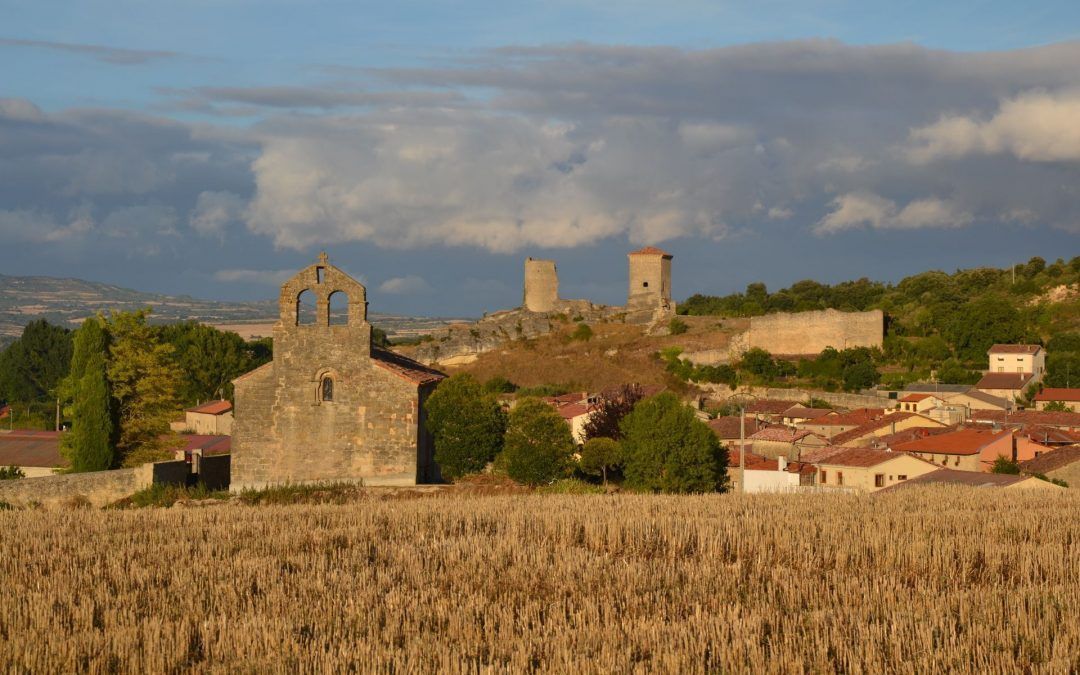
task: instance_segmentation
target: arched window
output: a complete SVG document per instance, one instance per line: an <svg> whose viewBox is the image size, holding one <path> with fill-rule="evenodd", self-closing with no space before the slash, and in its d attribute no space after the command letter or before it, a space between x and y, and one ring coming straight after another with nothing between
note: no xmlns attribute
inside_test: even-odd
<svg viewBox="0 0 1080 675"><path fill-rule="evenodd" d="M334 399L334 379L329 375L324 375L320 384L320 400L324 402L332 402Z"/></svg>
<svg viewBox="0 0 1080 675"><path fill-rule="evenodd" d="M328 325L348 325L349 299L346 293L342 291L335 291L329 296L328 311Z"/></svg>
<svg viewBox="0 0 1080 675"><path fill-rule="evenodd" d="M316 313L316 298L314 292L310 290L304 290L299 295L297 299L297 325L309 325L315 323Z"/></svg>

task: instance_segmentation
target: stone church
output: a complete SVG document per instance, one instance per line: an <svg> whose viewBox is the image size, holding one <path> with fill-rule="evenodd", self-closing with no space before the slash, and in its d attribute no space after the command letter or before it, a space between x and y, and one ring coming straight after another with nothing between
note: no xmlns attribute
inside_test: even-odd
<svg viewBox="0 0 1080 675"><path fill-rule="evenodd" d="M438 481L440 476L433 458L433 442L425 427L424 401L444 375L398 354L372 345L372 327L367 318L366 287L329 263L326 254L280 287L279 320L273 330L274 358L269 363L236 379L231 476L231 489L236 490L285 483L362 480L366 485L408 485ZM305 311L309 298L314 299L314 312Z"/></svg>

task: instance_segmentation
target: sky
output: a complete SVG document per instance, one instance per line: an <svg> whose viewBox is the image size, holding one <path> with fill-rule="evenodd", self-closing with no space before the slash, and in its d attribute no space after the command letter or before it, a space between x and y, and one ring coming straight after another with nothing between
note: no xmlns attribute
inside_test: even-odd
<svg viewBox="0 0 1080 675"><path fill-rule="evenodd" d="M736 2L607 0L369 2L308 0L63 0L0 0L0 274L79 277L148 291L226 300L275 299L280 282L327 250L332 262L367 284L372 312L472 317L519 304L524 257L556 259L563 297L615 304L626 301L626 252L647 244L672 252L674 297L731 293L759 280L775 290L806 277L828 282L862 277L890 281L930 269L1009 265L1038 255L1050 260L1080 255L1080 2L785 1Z"/></svg>

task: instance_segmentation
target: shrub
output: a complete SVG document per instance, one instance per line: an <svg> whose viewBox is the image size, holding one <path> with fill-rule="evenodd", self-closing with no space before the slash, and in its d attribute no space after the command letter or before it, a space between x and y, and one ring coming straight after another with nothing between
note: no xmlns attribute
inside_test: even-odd
<svg viewBox="0 0 1080 675"><path fill-rule="evenodd" d="M604 494L605 490L601 487L575 478L566 478L557 480L549 485L541 487L538 491L545 494Z"/></svg>
<svg viewBox="0 0 1080 675"><path fill-rule="evenodd" d="M616 471L623 462L622 451L619 442L611 438L595 437L588 440L584 445L580 453L580 465L583 472L589 475L602 477L603 484L607 484L609 471Z"/></svg>
<svg viewBox="0 0 1080 675"><path fill-rule="evenodd" d="M1073 408L1069 406L1063 401L1054 401L1047 403L1044 407L1044 411L1055 412L1074 412Z"/></svg>
<svg viewBox="0 0 1080 675"><path fill-rule="evenodd" d="M227 499L231 496L227 491L211 491L201 482L189 487L183 485L156 483L134 493L129 497L112 506L121 508L125 507L136 508L161 507L169 507L179 501L187 500L212 499Z"/></svg>
<svg viewBox="0 0 1080 675"><path fill-rule="evenodd" d="M362 494L363 482L320 482L316 483L278 485L256 490L243 490L239 495L240 502L247 505L280 505L321 503L342 504L354 501Z"/></svg>
<svg viewBox="0 0 1080 675"><path fill-rule="evenodd" d="M484 390L491 393L512 393L518 390L518 386L506 378L501 376L494 376L485 382L484 386Z"/></svg>
<svg viewBox="0 0 1080 675"><path fill-rule="evenodd" d="M589 341L593 336L593 332L590 326L585 323L580 323L571 335L571 339L579 341Z"/></svg>
<svg viewBox="0 0 1080 675"><path fill-rule="evenodd" d="M671 335L681 335L687 332L689 328L687 323L677 317L673 317L669 323L669 331Z"/></svg>
<svg viewBox="0 0 1080 675"><path fill-rule="evenodd" d="M993 463L991 470L991 473L1016 475L1020 474L1021 469L1018 463L1004 456L998 456Z"/></svg>
<svg viewBox="0 0 1080 675"><path fill-rule="evenodd" d="M548 483L567 474L574 448L569 426L551 406L537 399L527 398L520 401L511 412L508 421L502 459L507 473L515 481L529 485L538 485Z"/></svg>
<svg viewBox="0 0 1080 675"><path fill-rule="evenodd" d="M481 471L501 451L506 425L506 416L492 394L488 393L468 374L457 374L441 382L425 403L427 414L427 427L434 436L436 461L444 478L451 479Z"/></svg>
<svg viewBox="0 0 1080 675"><path fill-rule="evenodd" d="M646 491L672 493L687 492L710 492L723 489L726 483L727 456L721 449L715 434L672 394L663 393L657 396L640 402L622 424L625 480L629 487Z"/></svg>
<svg viewBox="0 0 1080 675"><path fill-rule="evenodd" d="M0 467L0 480L10 480L14 479L25 478L25 473L17 466L12 465L7 467Z"/></svg>

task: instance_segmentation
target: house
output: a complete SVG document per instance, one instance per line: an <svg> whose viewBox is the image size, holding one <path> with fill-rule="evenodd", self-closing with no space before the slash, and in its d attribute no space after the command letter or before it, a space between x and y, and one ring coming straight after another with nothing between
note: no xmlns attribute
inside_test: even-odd
<svg viewBox="0 0 1080 675"><path fill-rule="evenodd" d="M575 443L579 445L584 444L586 439L585 426L596 408L595 406L587 403L574 403L557 407L556 410L559 414L570 427L572 437Z"/></svg>
<svg viewBox="0 0 1080 675"><path fill-rule="evenodd" d="M1063 480L1071 487L1080 487L1080 445L1073 445L1052 450L1033 459L1020 462L1021 471L1025 474L1042 474L1049 478Z"/></svg>
<svg viewBox="0 0 1080 675"><path fill-rule="evenodd" d="M1045 373L1046 352L1039 345L1021 344L995 344L988 351L988 374L1002 373L1023 374L1031 374L1035 381L1041 381ZM983 389L977 385L976 388Z"/></svg>
<svg viewBox="0 0 1080 675"><path fill-rule="evenodd" d="M989 472L997 458L1003 457L1012 461L1020 461L1035 458L1038 445L1018 438L1011 430L1004 429L962 428L947 433L937 434L914 440L892 444L891 449L897 452L907 452L944 467L965 471Z"/></svg>
<svg viewBox="0 0 1080 675"><path fill-rule="evenodd" d="M877 439L886 436L912 428L946 428L946 423L927 416L909 412L895 412L870 420L862 425L833 436L830 440L831 444L852 447L865 447L877 445Z"/></svg>
<svg viewBox="0 0 1080 675"><path fill-rule="evenodd" d="M781 426L774 426L760 430L748 438L748 448L755 453L771 459L784 457L792 461L798 460L804 448L822 447L828 445L828 440L822 436L809 431L788 428Z"/></svg>
<svg viewBox="0 0 1080 675"><path fill-rule="evenodd" d="M847 412L824 416L797 424L796 427L802 430L811 431L830 439L839 434L883 418L888 412L883 408L858 408Z"/></svg>
<svg viewBox="0 0 1080 675"><path fill-rule="evenodd" d="M772 399L758 399L748 403L745 408L746 413L752 415L760 421L766 421L776 423L781 422L785 412L798 403L796 401Z"/></svg>
<svg viewBox="0 0 1080 675"><path fill-rule="evenodd" d="M27 478L53 475L57 470L65 468L68 464L60 451L60 440L63 432L46 431L14 430L16 431L0 431L0 466L5 467L15 466L20 468Z"/></svg>
<svg viewBox="0 0 1080 675"><path fill-rule="evenodd" d="M1063 404L1073 412L1080 412L1080 388L1044 388L1041 392L1034 397L1035 406L1037 410L1045 410L1047 405L1054 403L1058 403Z"/></svg>
<svg viewBox="0 0 1080 675"><path fill-rule="evenodd" d="M891 487L889 490L922 486L945 485L956 485L983 488L1014 489L1062 489L1061 487L1045 480L1029 476L972 472L950 469L940 468Z"/></svg>
<svg viewBox="0 0 1080 675"><path fill-rule="evenodd" d="M732 416L722 416L706 422L709 427L716 435L722 444L730 446L737 445L740 438L740 420L738 415ZM747 414L744 421L743 433L747 439L760 430L766 428L766 424Z"/></svg>
<svg viewBox="0 0 1080 675"><path fill-rule="evenodd" d="M174 431L205 435L231 435L233 418L232 403L227 400L215 400L185 410L185 418L183 422L176 422L171 425Z"/></svg>
<svg viewBox="0 0 1080 675"><path fill-rule="evenodd" d="M794 491L800 486L801 476L798 465L794 463L789 464L786 458L771 459L749 452L745 453L742 472L739 465L739 454L736 448L728 451L728 475L734 491L741 492L740 473L745 477L745 493L773 493Z"/></svg>
<svg viewBox="0 0 1080 675"><path fill-rule="evenodd" d="M971 421L978 424L997 425L1041 425L1075 432L1080 431L1080 412L1058 412L1024 410L1015 412L1003 411L972 411L970 417Z"/></svg>
<svg viewBox="0 0 1080 675"><path fill-rule="evenodd" d="M1080 431L1071 431L1043 425L1021 424L1009 427L1015 429L1017 434L1049 448L1057 448L1080 443Z"/></svg>
<svg viewBox="0 0 1080 675"><path fill-rule="evenodd" d="M235 390L235 419L233 427L230 488L235 491L285 483L362 482L366 485L411 485L442 480L433 456L433 441L426 425L425 402L445 375L404 356L373 344L366 288L329 261L325 254L281 286L278 305L279 318L273 329L274 360L234 380Z"/></svg>
<svg viewBox="0 0 1080 675"><path fill-rule="evenodd" d="M1003 411L1014 408L1012 400L996 396L972 388L969 391L945 395L948 404L952 406L961 406L966 409L968 415L975 410L992 410Z"/></svg>
<svg viewBox="0 0 1080 675"><path fill-rule="evenodd" d="M814 462L817 472L816 484L820 487L843 488L851 488L866 492L873 492L883 489L936 470L935 466L929 462L908 454L868 448L841 448Z"/></svg>
<svg viewBox="0 0 1080 675"><path fill-rule="evenodd" d="M1035 381L1033 373L1022 373L1008 372L1002 373L992 372L984 375L975 386L977 390L995 397L1004 399L1011 402L1021 397L1025 389Z"/></svg>
<svg viewBox="0 0 1080 675"><path fill-rule="evenodd" d="M782 424L789 426L794 426L799 423L813 420L837 414L836 410L824 408L812 408L797 404L782 413Z"/></svg>
<svg viewBox="0 0 1080 675"><path fill-rule="evenodd" d="M944 399L929 393L910 393L899 399L897 409L904 412L921 413L925 413L935 408L946 405Z"/></svg>

